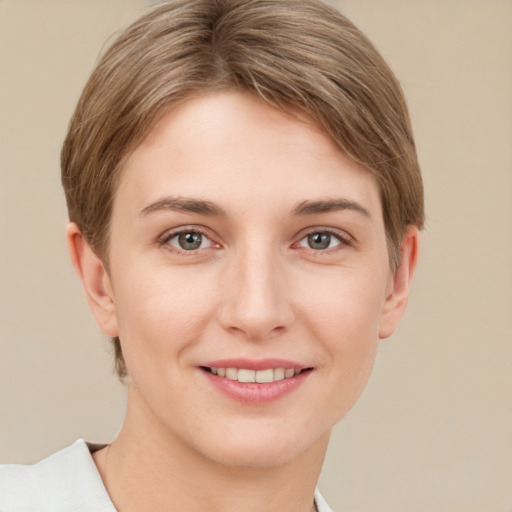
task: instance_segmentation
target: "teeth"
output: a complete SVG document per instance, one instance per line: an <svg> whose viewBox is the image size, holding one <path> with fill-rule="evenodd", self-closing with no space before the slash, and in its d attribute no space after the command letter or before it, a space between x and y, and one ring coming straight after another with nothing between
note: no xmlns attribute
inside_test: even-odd
<svg viewBox="0 0 512 512"><path fill-rule="evenodd" d="M269 383L274 381L274 370L270 369L266 369L268 370L260 370L255 372L255 378L256 382L261 383Z"/></svg>
<svg viewBox="0 0 512 512"><path fill-rule="evenodd" d="M253 370L243 369L239 369L238 372L238 381L246 383L255 382L256 372Z"/></svg>
<svg viewBox="0 0 512 512"><path fill-rule="evenodd" d="M209 369L215 375L244 383L270 383L292 377L299 374L302 370L279 368L273 369L255 370L231 368L219 368L213 367Z"/></svg>
<svg viewBox="0 0 512 512"><path fill-rule="evenodd" d="M226 371L226 375L225 373L226 378L230 379L231 380L238 380L238 370L235 368L227 368Z"/></svg>
<svg viewBox="0 0 512 512"><path fill-rule="evenodd" d="M281 368L278 368L273 371L273 375L274 381L283 380L285 377L285 369Z"/></svg>

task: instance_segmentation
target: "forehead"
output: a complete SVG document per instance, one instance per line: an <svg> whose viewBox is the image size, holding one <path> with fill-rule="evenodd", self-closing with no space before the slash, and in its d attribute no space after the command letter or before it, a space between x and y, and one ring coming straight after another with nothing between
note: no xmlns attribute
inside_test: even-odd
<svg viewBox="0 0 512 512"><path fill-rule="evenodd" d="M248 93L230 91L213 93L191 98L176 106L161 119L126 161L115 200L128 195L133 209L142 208L150 201L166 194L199 197L222 202L227 207L257 199L268 208L276 203L296 202L300 196L323 198L338 194L347 195L349 199L365 203L369 209L380 211L380 200L373 177L341 153L335 143L322 130L315 121L295 109L288 114L275 109Z"/></svg>

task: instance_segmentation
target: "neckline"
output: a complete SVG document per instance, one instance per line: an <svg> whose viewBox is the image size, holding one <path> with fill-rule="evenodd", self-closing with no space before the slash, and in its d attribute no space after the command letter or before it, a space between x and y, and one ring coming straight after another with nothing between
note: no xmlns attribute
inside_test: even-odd
<svg viewBox="0 0 512 512"><path fill-rule="evenodd" d="M96 465L92 456L96 452L108 446L108 443L100 443L88 442L82 439L78 439L72 446L79 444L81 442L86 449L89 455L90 462L93 466L96 479L99 480L103 493L104 491L105 498L108 502L108 506L112 508L113 509L104 512L117 512L112 502ZM328 506L318 489L315 489L314 500L314 507L316 512L333 512ZM107 506L106 502L104 506Z"/></svg>

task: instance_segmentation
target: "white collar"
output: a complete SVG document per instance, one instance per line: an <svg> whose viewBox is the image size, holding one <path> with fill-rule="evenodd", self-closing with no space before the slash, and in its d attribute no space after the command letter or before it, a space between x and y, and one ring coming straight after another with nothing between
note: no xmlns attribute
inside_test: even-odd
<svg viewBox="0 0 512 512"><path fill-rule="evenodd" d="M10 465L0 466L0 510L40 510L46 512L68 512L72 510L78 510L82 512L116 512L100 476L91 454L102 447L79 439L70 446L33 465ZM315 493L315 503L318 512L332 512L318 490Z"/></svg>

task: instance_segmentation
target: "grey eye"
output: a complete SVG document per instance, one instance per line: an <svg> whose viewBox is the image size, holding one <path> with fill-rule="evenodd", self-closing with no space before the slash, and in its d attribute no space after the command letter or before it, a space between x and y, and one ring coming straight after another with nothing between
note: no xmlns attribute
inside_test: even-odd
<svg viewBox="0 0 512 512"><path fill-rule="evenodd" d="M307 236L308 241L309 248L316 249L325 249L329 247L331 240L331 235L327 233L315 233Z"/></svg>
<svg viewBox="0 0 512 512"><path fill-rule="evenodd" d="M323 250L332 248L337 246L342 243L340 239L332 233L326 232L313 232L303 238L300 242L300 246L316 250Z"/></svg>
<svg viewBox="0 0 512 512"><path fill-rule="evenodd" d="M210 240L205 236L201 233L196 231L190 231L186 232L179 233L171 237L168 242L170 245L182 250L187 251L192 251L207 247L211 244Z"/></svg>
<svg viewBox="0 0 512 512"><path fill-rule="evenodd" d="M178 242L181 248L185 250L195 250L200 248L202 243L202 234L198 233L185 233L178 235Z"/></svg>

